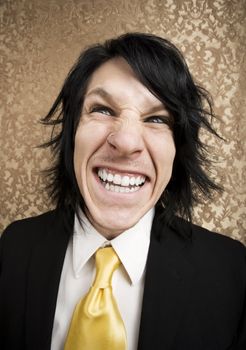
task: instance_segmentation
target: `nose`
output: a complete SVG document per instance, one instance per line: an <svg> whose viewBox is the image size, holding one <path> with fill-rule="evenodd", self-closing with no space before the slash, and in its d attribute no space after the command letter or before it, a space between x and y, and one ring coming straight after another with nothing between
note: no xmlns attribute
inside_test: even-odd
<svg viewBox="0 0 246 350"><path fill-rule="evenodd" d="M131 158L135 158L143 151L144 145L141 129L139 126L134 124L128 125L121 125L119 128L108 135L107 141L111 149L111 152L113 152L114 156L122 156Z"/></svg>

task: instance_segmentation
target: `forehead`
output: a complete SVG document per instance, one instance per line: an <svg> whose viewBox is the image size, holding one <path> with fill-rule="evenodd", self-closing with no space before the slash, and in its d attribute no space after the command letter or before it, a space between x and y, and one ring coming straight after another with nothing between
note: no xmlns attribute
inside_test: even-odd
<svg viewBox="0 0 246 350"><path fill-rule="evenodd" d="M122 58L114 58L101 65L93 74L87 88L85 98L94 95L99 95L106 98L108 94L120 105L133 105L143 110L144 110L150 107L163 105L142 83L141 83L128 63ZM104 90L107 94L102 94Z"/></svg>

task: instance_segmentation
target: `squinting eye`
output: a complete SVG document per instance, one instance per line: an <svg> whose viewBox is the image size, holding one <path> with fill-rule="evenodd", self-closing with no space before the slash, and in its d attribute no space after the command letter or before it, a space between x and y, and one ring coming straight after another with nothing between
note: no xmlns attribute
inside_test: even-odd
<svg viewBox="0 0 246 350"><path fill-rule="evenodd" d="M166 124L171 125L171 122L170 117L166 116L152 116L147 118L146 118L145 122L149 123Z"/></svg>
<svg viewBox="0 0 246 350"><path fill-rule="evenodd" d="M90 111L90 113L100 113L105 115L109 115L109 116L113 114L113 111L109 108L105 106L94 106L96 107L92 107Z"/></svg>

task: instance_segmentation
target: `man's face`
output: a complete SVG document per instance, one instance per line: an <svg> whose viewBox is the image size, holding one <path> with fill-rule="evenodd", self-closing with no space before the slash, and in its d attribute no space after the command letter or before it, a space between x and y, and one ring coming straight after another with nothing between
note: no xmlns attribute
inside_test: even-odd
<svg viewBox="0 0 246 350"><path fill-rule="evenodd" d="M81 118L76 132L75 141L74 161L75 173L78 185L87 207L87 215L93 226L108 239L114 237L136 224L145 213L155 205L170 180L175 153L175 147L170 123L171 117L163 105L137 78L129 65L121 58L116 58L108 61L98 68L91 77L85 96Z"/></svg>

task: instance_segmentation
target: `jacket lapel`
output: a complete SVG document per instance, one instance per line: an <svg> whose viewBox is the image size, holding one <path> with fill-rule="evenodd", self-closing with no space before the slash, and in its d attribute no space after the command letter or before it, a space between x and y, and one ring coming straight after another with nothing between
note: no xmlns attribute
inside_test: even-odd
<svg viewBox="0 0 246 350"><path fill-rule="evenodd" d="M157 349L168 349L172 348L173 341L185 308L194 273L193 267L188 259L191 240L182 236L182 228L179 224L172 227L163 226L160 220L156 219L153 226L150 246L147 264L143 302L139 336L138 350Z"/></svg>
<svg viewBox="0 0 246 350"><path fill-rule="evenodd" d="M68 242L71 231L65 227L60 213L54 212L54 219L47 227L43 227L42 238L34 247L29 267L29 277L27 283L27 296L26 329L26 349L34 350L43 350L50 349L50 345L56 304L56 300L58 291L61 272Z"/></svg>

